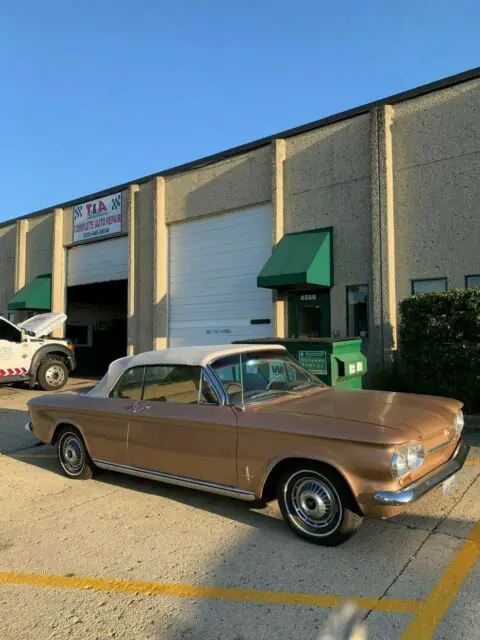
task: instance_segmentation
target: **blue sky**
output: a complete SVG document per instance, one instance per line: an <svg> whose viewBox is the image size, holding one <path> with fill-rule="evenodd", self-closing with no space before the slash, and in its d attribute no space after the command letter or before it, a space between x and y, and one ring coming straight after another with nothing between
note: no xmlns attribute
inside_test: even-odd
<svg viewBox="0 0 480 640"><path fill-rule="evenodd" d="M269 0L136 0L25 0L21 2L0 2L0 220L12 218L170 167L480 65L480 3L473 0L406 0L401 3L367 0L328 2Z"/></svg>

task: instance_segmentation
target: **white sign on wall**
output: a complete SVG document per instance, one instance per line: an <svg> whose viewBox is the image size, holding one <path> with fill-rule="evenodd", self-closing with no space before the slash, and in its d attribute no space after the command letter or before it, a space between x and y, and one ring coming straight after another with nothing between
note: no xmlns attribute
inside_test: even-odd
<svg viewBox="0 0 480 640"><path fill-rule="evenodd" d="M79 204L73 207L73 243L112 235L122 231L122 192L87 202Z"/></svg>

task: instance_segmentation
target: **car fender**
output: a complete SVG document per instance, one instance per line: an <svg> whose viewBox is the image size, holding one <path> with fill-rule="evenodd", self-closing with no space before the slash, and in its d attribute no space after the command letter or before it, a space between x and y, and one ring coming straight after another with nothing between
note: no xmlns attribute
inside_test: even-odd
<svg viewBox="0 0 480 640"><path fill-rule="evenodd" d="M89 455L91 455L89 448L88 442L86 438L82 428L78 422L69 418L67 419L63 419L59 418L52 427L50 433L50 442L51 444L55 434L59 428L64 427L72 427L76 429L80 434L83 440L86 449Z"/></svg>
<svg viewBox="0 0 480 640"><path fill-rule="evenodd" d="M318 454L317 452L293 451L286 453L280 454L270 460L265 469L258 487L258 495L262 495L267 481L271 473L276 466L286 460L296 460L294 459L310 460L315 463L315 462L327 465L336 471L348 485L353 495L356 496L356 489L350 480L349 475L342 467L338 465L338 461L332 459L327 455Z"/></svg>
<svg viewBox="0 0 480 640"><path fill-rule="evenodd" d="M35 353L32 359L29 372L29 377L35 378L38 368L45 357L50 353L62 353L65 357L67 359L67 363L70 363L72 358L72 352L64 345L60 343L56 344L50 343L40 347ZM69 366L68 365L70 371L70 364Z"/></svg>

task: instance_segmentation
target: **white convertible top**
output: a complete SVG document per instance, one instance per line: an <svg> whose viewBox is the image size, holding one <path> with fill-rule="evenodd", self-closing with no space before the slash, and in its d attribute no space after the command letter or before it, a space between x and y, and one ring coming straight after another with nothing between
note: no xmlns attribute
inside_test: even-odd
<svg viewBox="0 0 480 640"><path fill-rule="evenodd" d="M151 351L121 358L112 362L106 374L93 389L84 395L94 397L105 397L125 370L135 366L158 365L175 365L206 366L214 360L218 358L245 352L266 351L286 351L284 346L272 344L227 344L221 345L175 347L157 351Z"/></svg>

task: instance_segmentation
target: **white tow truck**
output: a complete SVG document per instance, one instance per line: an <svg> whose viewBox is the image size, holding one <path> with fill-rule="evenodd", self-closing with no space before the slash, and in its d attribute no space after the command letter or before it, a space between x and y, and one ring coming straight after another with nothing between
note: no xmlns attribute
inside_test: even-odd
<svg viewBox="0 0 480 640"><path fill-rule="evenodd" d="M73 343L68 340L52 338L48 337L56 327L64 323L67 316L61 313L46 313L37 315L22 322L17 325L0 316L0 385L21 382L28 383L31 389L37 385L42 389L48 391L55 391L61 389L67 382L69 373L75 369L76 364Z"/></svg>

